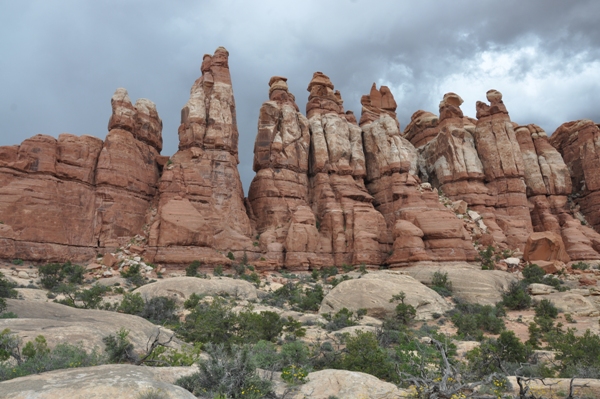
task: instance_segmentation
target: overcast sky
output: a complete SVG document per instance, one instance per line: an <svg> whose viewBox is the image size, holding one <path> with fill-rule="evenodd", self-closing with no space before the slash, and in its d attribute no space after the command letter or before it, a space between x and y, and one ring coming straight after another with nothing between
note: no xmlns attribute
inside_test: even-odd
<svg viewBox="0 0 600 399"><path fill-rule="evenodd" d="M126 87L132 100L145 97L155 102L163 123L164 156L175 154L178 144L177 130L182 106L187 102L191 85L200 75L202 56L221 46L228 48L240 137L240 171L246 192L254 174L251 168L259 107L268 97L268 79L274 75L285 76L302 112L306 107L308 84L314 71L324 71L341 92L345 107L360 117L360 95L367 94L372 83L389 85L396 99L401 129L407 125L413 112L422 109L437 113L439 101L447 91L457 92L464 100L463 111L474 118L476 100L485 100L485 92L492 87L502 92L512 120L520 124L537 123L550 134L563 122L585 118L600 121L600 1L527 0L497 1L304 0L300 1L268 0L163 1L91 0L0 0L0 145L14 145L39 132L57 137L60 133L89 134L104 139L111 111L110 98L117 87Z"/></svg>

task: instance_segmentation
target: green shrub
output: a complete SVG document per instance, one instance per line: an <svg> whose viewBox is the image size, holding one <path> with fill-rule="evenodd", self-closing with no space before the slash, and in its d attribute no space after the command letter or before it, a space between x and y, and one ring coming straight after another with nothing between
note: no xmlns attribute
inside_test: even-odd
<svg viewBox="0 0 600 399"><path fill-rule="evenodd" d="M416 316L416 309L412 305L403 303L406 297L405 293L401 291L398 295L393 295L392 299L390 299L390 302L400 301L400 303L396 306L395 311L394 319L403 325L409 325Z"/></svg>
<svg viewBox="0 0 600 399"><path fill-rule="evenodd" d="M548 344L550 349L557 351L556 358L556 369L559 373L559 377L569 378L573 377L586 378L600 378L600 337L588 330L581 336L575 335L576 329L569 329L565 332L556 331L548 335Z"/></svg>
<svg viewBox="0 0 600 399"><path fill-rule="evenodd" d="M140 293L125 293L121 302L118 308L118 311L129 314L137 315L141 313L144 308L144 301Z"/></svg>
<svg viewBox="0 0 600 399"><path fill-rule="evenodd" d="M184 308L190 310L195 308L199 303L202 298L201 296L195 293L192 293L188 299L184 301Z"/></svg>
<svg viewBox="0 0 600 399"><path fill-rule="evenodd" d="M473 339L482 340L484 332L498 334L504 330L505 326L504 322L501 317L504 313L502 307L494 307L490 305L486 305L463 303L459 303L453 310L448 313L453 323L458 329L457 334L468 339Z"/></svg>
<svg viewBox="0 0 600 399"><path fill-rule="evenodd" d="M152 388L138 394L137 399L170 399L169 395L163 391L159 389L156 389Z"/></svg>
<svg viewBox="0 0 600 399"><path fill-rule="evenodd" d="M210 303L202 302L197 305L185 319L184 323L177 329L179 333L187 342L197 342L219 344L229 343L231 337L230 332L233 331L236 324L236 316L222 298L216 298Z"/></svg>
<svg viewBox="0 0 600 399"><path fill-rule="evenodd" d="M18 292L14 289L16 286L16 284L6 279L2 273L0 273L0 315L5 311L7 306L4 298L17 298Z"/></svg>
<svg viewBox="0 0 600 399"><path fill-rule="evenodd" d="M319 284L317 284L311 288L307 288L303 291L300 283L288 282L283 286L268 295L263 301L264 302L272 306L283 307L286 302L294 309L304 311L317 311L319 308L324 297L323 287Z"/></svg>
<svg viewBox="0 0 600 399"><path fill-rule="evenodd" d="M527 362L532 353L531 349L520 341L513 331L503 331L497 339L489 338L483 341L480 346L475 348L467 353L466 357L468 361L469 368L476 378L485 378L493 373L502 373L503 370L512 369L523 363Z"/></svg>
<svg viewBox="0 0 600 399"><path fill-rule="evenodd" d="M281 373L281 377L285 382L289 384L296 385L303 384L307 382L308 371L302 366L291 365L283 368Z"/></svg>
<svg viewBox="0 0 600 399"><path fill-rule="evenodd" d="M431 288L443 297L447 297L452 296L452 283L448 279L448 274L440 272L441 271L437 271L432 274Z"/></svg>
<svg viewBox="0 0 600 399"><path fill-rule="evenodd" d="M138 315L156 324L172 323L177 321L178 319L175 313L177 310L177 305L174 299L162 296L157 297L145 301L143 310Z"/></svg>
<svg viewBox="0 0 600 399"><path fill-rule="evenodd" d="M6 328L0 335L0 381L6 380L27 375L40 373L59 369L94 366L105 362L105 359L95 351L88 353L79 346L67 344L58 344L54 349L49 349L43 336L36 337L35 340L26 344L22 351L20 349L20 339Z"/></svg>
<svg viewBox="0 0 600 399"><path fill-rule="evenodd" d="M83 284L83 276L86 270L82 266L74 265L69 262L63 264L53 263L41 266L38 269L40 277L40 282L43 287L50 290L54 289L62 283L77 284Z"/></svg>
<svg viewBox="0 0 600 399"><path fill-rule="evenodd" d="M333 266L329 266L331 267L326 267L321 270L321 277L324 279L334 276L338 274L338 270L337 267Z"/></svg>
<svg viewBox="0 0 600 399"><path fill-rule="evenodd" d="M181 378L175 383L192 392L195 396L213 397L217 395L230 399L248 398L253 399L274 397L271 382L260 378L256 371L256 365L250 350L247 346L232 346L228 352L223 345L215 345L209 344L206 348L207 359L201 359L198 363L198 372L192 375Z"/></svg>
<svg viewBox="0 0 600 399"><path fill-rule="evenodd" d="M590 268L590 265L587 263L581 261L571 265L572 269L579 270L586 270Z"/></svg>
<svg viewBox="0 0 600 399"><path fill-rule="evenodd" d="M542 268L535 264L531 264L524 267L522 272L524 279L527 284L536 283L542 283L542 278L547 274Z"/></svg>
<svg viewBox="0 0 600 399"><path fill-rule="evenodd" d="M216 276L223 276L224 272L223 267L222 265L216 265L213 271L213 275Z"/></svg>
<svg viewBox="0 0 600 399"><path fill-rule="evenodd" d="M512 282L509 287L508 291L503 293L503 297L502 304L507 308L513 310L523 310L528 308L531 306L532 302L531 296L527 293L526 286L519 282Z"/></svg>
<svg viewBox="0 0 600 399"><path fill-rule="evenodd" d="M397 381L398 377L393 364L387 354L386 350L380 346L375 334L371 332L365 332L359 331L353 336L349 337L346 341L346 349L340 363L340 368L345 370L356 371L367 373L388 381Z"/></svg>
<svg viewBox="0 0 600 399"><path fill-rule="evenodd" d="M104 294L112 290L108 287L102 286L97 284L88 289L80 290L73 284L60 283L57 287L54 288L54 293L64 295L64 299L54 301L71 307L89 309L95 309L99 308Z"/></svg>
<svg viewBox="0 0 600 399"><path fill-rule="evenodd" d="M11 263L14 265L23 265L23 263L24 263L22 259L13 259Z"/></svg>
<svg viewBox="0 0 600 399"><path fill-rule="evenodd" d="M346 308L343 308L334 315L328 314L321 315L329 322L323 327L329 331L336 331L343 328L352 326L357 325L359 320L367 313L366 309L359 309L355 314L351 311Z"/></svg>
<svg viewBox="0 0 600 399"><path fill-rule="evenodd" d="M121 273L121 277L125 278L128 282L128 283L133 285L137 287L144 285L145 283L144 277L141 274L141 266L138 264L134 264L129 266L127 270L123 270Z"/></svg>
<svg viewBox="0 0 600 399"><path fill-rule="evenodd" d="M548 317L554 320L558 315L559 311L549 299L543 299L535 305L535 315L539 317Z"/></svg>
<svg viewBox="0 0 600 399"><path fill-rule="evenodd" d="M235 260L235 256L234 255L230 250L227 255L227 258L231 260Z"/></svg>
<svg viewBox="0 0 600 399"><path fill-rule="evenodd" d="M198 269L201 265L200 261L196 260L195 260L185 269L186 273L186 276L194 277L197 276L198 272Z"/></svg>
<svg viewBox="0 0 600 399"><path fill-rule="evenodd" d="M482 270L493 270L495 267L495 259L494 255L495 253L495 249L493 246L489 245L485 250L479 251L479 258L481 262Z"/></svg>
<svg viewBox="0 0 600 399"><path fill-rule="evenodd" d="M139 360L139 356L134 351L134 347L128 338L129 331L123 328L121 328L115 335L111 334L103 338L103 341L105 345L105 351L108 356L109 363L135 363Z"/></svg>
<svg viewBox="0 0 600 399"><path fill-rule="evenodd" d="M277 313L269 311L263 311L259 313L255 313L250 311L239 312L236 318L237 324L236 331L232 331L236 336L234 341L242 343L255 343L262 340L267 341L273 341L282 333L284 322Z"/></svg>

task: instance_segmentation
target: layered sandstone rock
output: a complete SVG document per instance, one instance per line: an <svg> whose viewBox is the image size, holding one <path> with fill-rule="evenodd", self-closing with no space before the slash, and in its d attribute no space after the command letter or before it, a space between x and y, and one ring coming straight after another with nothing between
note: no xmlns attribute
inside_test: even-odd
<svg viewBox="0 0 600 399"><path fill-rule="evenodd" d="M592 120L580 120L563 124L554 132L549 141L552 146L556 148L562 156L571 176L571 182L576 199L575 200L588 223L597 230L600 228L600 184L600 148L600 128Z"/></svg>
<svg viewBox="0 0 600 399"><path fill-rule="evenodd" d="M253 168L257 174L251 183L248 196L254 221L259 238L260 249L266 259L289 268L307 268L317 249L318 235L315 218L309 206L308 197L308 167L310 140L308 121L299 111L293 95L288 91L287 78L275 76L269 82L269 101L263 103L259 113L258 132L255 143Z"/></svg>
<svg viewBox="0 0 600 399"><path fill-rule="evenodd" d="M159 167L156 161L162 148L162 122L158 116L155 105L149 100L141 99L132 105L126 90L118 88L110 102L113 110L109 125L109 131L99 155L95 171L96 197L95 234L98 246L105 247L118 247L120 237L132 237L141 232L146 220L146 215L156 194L159 177Z"/></svg>
<svg viewBox="0 0 600 399"><path fill-rule="evenodd" d="M147 258L156 262L187 263L197 260L209 264L228 264L232 262L224 256L230 251L240 258L244 251L253 251L253 243L250 239L252 228L246 211L242 186L237 168L238 161L237 150L238 134L235 115L235 104L228 65L228 52L220 46L213 56L205 55L201 68L202 75L192 86L190 98L182 110L179 132L180 143L179 150L170 160L164 170L159 183L158 208L153 213L147 252Z"/></svg>
<svg viewBox="0 0 600 399"><path fill-rule="evenodd" d="M375 210L372 204L373 198L366 190L363 178L367 173L361 131L352 113L344 113L341 96L326 75L316 71L308 87L310 93L307 108L307 114L311 136L311 150L309 166L309 193L311 206L316 218L318 233L317 254L319 263L315 262L315 266L331 264L339 266L346 264L360 264L377 265L382 262L382 243L385 239L385 221L381 214ZM393 98L383 99L387 107L392 108Z"/></svg>
<svg viewBox="0 0 600 399"><path fill-rule="evenodd" d="M414 146L400 134L398 123L391 115L391 110L363 106L363 116L361 120L367 167L366 179L368 191L373 195L376 209L383 214L388 228L386 241L392 248L393 253L385 262L391 265L400 266L410 262L428 260L474 260L475 254L470 237L463 227L463 223L450 211L439 203L437 190L421 186L417 173L418 153ZM385 97L390 90L382 88L374 98ZM374 104L369 98L375 94L372 89L370 96L363 96L363 104Z"/></svg>
<svg viewBox="0 0 600 399"><path fill-rule="evenodd" d="M506 237L505 242L496 234L496 241L509 247L522 249L532 229L531 221L526 196L526 187L524 182L525 168L519 145L515 135L514 128L502 99L502 94L495 90L489 90L486 95L490 105L482 102L477 102L476 107L478 120L474 134L476 148L483 166L486 186L489 191L489 201L486 206L474 207L484 218L487 226L497 224Z"/></svg>
<svg viewBox="0 0 600 399"><path fill-rule="evenodd" d="M102 147L102 141L89 136L78 137L62 133L58 140L50 136L38 135L26 140L20 146L0 147L0 207L0 257L42 260L86 259L92 256L94 252L89 248L96 244L94 231L95 199L94 179L97 160Z"/></svg>
<svg viewBox="0 0 600 399"><path fill-rule="evenodd" d="M600 256L597 252L600 236L595 231L582 225L573 215L568 198L572 191L572 185L570 173L559 152L551 145L545 132L537 125L518 126L515 131L521 149L525 171L525 180L531 217L534 230L538 232L551 232L562 236L566 250L572 260L581 260L596 259Z"/></svg>
<svg viewBox="0 0 600 399"><path fill-rule="evenodd" d="M38 135L26 140L20 146L0 147L0 221L0 257L50 261L86 260L95 255L95 247L116 246L119 237L130 237L141 232L149 205L155 193L159 175L156 159L162 146L161 131L162 123L152 102L142 99L132 105L125 89L117 89L111 102L113 110L109 125L110 131L105 141L93 137L62 134L56 139L50 136Z"/></svg>

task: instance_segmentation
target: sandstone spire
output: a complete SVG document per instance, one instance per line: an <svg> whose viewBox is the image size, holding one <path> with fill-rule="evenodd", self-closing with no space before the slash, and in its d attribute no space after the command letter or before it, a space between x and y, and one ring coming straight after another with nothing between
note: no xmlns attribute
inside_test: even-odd
<svg viewBox="0 0 600 399"><path fill-rule="evenodd" d="M254 169L257 173L251 184L248 196L259 239L259 247L265 259L277 266L284 266L289 269L309 269L311 259L316 257L318 234L315 217L308 205L308 163L310 140L308 121L298 110L294 97L288 90L286 77L274 76L269 80L269 101L264 102L259 112L258 131L255 143Z"/></svg>
<svg viewBox="0 0 600 399"><path fill-rule="evenodd" d="M417 173L417 165L418 153L412 144L400 135L399 125L395 117L395 101L387 89L377 91L374 85L369 96L363 96L363 113L361 120L367 165L367 188L375 199L375 207L385 218L388 229L387 245L392 249L392 255L385 260L387 264L398 266L406 265L411 262L427 260L449 261L456 260L474 260L475 252L461 221L450 211L439 203L437 192L431 190L429 185L421 186ZM423 125L433 127L437 121L432 115L421 112L412 116L425 118Z"/></svg>
<svg viewBox="0 0 600 399"><path fill-rule="evenodd" d="M238 148L238 133L236 121L235 103L228 63L229 52L224 47L218 47L213 56L205 54L201 67L202 76L193 84L190 94L190 98L181 111L181 124L179 128L179 149L182 150L193 147L209 149L221 149L229 152L237 158Z"/></svg>
<svg viewBox="0 0 600 399"><path fill-rule="evenodd" d="M385 233L385 220L372 206L373 199L364 186L363 178L366 174L365 161L361 132L352 113L344 113L341 93L335 91L329 77L320 72L316 72L308 86L309 96L307 107L307 113L311 135L311 146L309 178L311 205L319 224L319 257L326 266L328 262L335 265L363 263L373 265L380 263L382 258L380 244Z"/></svg>
<svg viewBox="0 0 600 399"><path fill-rule="evenodd" d="M159 187L158 211L152 222L149 243L153 259L158 262L187 263L197 260L210 264L228 264L232 262L223 255L231 251L240 257L247 250L251 257L254 250L251 238L252 228L246 211L242 186L237 168L238 134L235 116L235 104L228 65L228 51L219 46L213 56L205 55L201 67L202 76L192 85L190 98L182 110L182 122L179 129L180 146L178 152L172 156L161 177Z"/></svg>

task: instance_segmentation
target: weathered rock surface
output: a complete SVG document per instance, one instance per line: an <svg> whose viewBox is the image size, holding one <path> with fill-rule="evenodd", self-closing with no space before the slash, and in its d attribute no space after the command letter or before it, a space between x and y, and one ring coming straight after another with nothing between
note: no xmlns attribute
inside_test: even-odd
<svg viewBox="0 0 600 399"><path fill-rule="evenodd" d="M202 296L208 295L213 296L221 294L226 294L232 297L246 300L255 301L257 298L257 291L255 287L247 281L225 277L214 277L210 279L204 279L193 277L174 277L141 286L134 291L143 297L148 299L160 296L165 296L176 300L177 302L182 303L193 293Z"/></svg>
<svg viewBox="0 0 600 399"><path fill-rule="evenodd" d="M117 89L111 100L112 112L105 141L88 136L34 136L20 145L0 147L0 258L46 261L87 261L99 253L109 252L139 236L136 251L148 262L183 265L197 260L209 266L233 264L226 255L231 251L237 260L244 256L260 270L278 269L305 270L343 264L402 267L421 261L470 261L478 258L472 243L522 251L531 232L547 232L560 235L571 260L600 259L600 235L586 224L600 228L600 180L595 172L598 166L599 126L587 120L563 124L549 140L539 126L512 123L498 91L487 92L488 104L477 102L477 120L464 116L460 108L462 100L456 93L447 93L440 103L439 115L417 110L402 135L395 114L397 104L389 88L373 85L368 95L362 96L360 124L351 111L344 112L342 96L325 74L316 71L310 83L305 117L301 114L283 76L274 76L269 83L269 98L260 109L253 167L256 173L246 200L238 171L238 127L227 50L219 46L213 55L205 55L200 69L202 76L194 82L181 114L179 151L171 157L162 156L162 122L153 103L142 98L132 103L125 89ZM475 211L483 218L470 224L465 211Z"/></svg>
<svg viewBox="0 0 600 399"><path fill-rule="evenodd" d="M266 259L275 261L278 266L285 266L291 269L301 268L306 269L317 251L318 235L315 218L309 206L308 189L308 170L310 139L308 120L299 111L293 95L288 90L286 78L275 76L269 82L269 100L262 105L259 115L258 132L255 143L254 169L257 173L250 186L248 197L252 211L251 215L259 237L260 249Z"/></svg>
<svg viewBox="0 0 600 399"><path fill-rule="evenodd" d="M567 292L558 292L549 294L538 298L543 299L547 299L553 303L561 312L582 316L598 316L600 312L589 299L579 294Z"/></svg>
<svg viewBox="0 0 600 399"><path fill-rule="evenodd" d="M469 303L477 303L485 305L493 305L502 300L502 293L508 291L509 287L512 282L518 280L511 274L503 271L495 270L481 270L481 266L475 266L467 264L463 262L449 263L440 263L436 264L423 262L410 267L403 268L402 272L407 274L424 284L431 284L434 273L439 272L447 275L449 281L452 285L453 296Z"/></svg>
<svg viewBox="0 0 600 399"><path fill-rule="evenodd" d="M342 370L333 370L328 369L310 373L307 375L308 382L299 387L299 392L291 396L291 398L298 399L308 398L321 399L326 399L331 397L335 397L351 399L387 399L408 397L408 393L391 383L382 381L375 377L365 373Z"/></svg>
<svg viewBox="0 0 600 399"><path fill-rule="evenodd" d="M397 303L390 301L393 295L398 295L402 290L406 295L405 303L412 305L417 311L417 319L421 320L430 319L434 313L442 314L451 307L441 296L412 277L395 272L368 273L359 279L348 280L340 283L327 294L322 302L319 313L335 313L344 308L354 311L363 308L367 309L367 315L378 318L393 315Z"/></svg>
<svg viewBox="0 0 600 399"><path fill-rule="evenodd" d="M372 205L373 199L365 187L363 177L367 174L361 132L352 114L344 113L340 93L333 91L334 86L326 75L316 71L308 87L310 93L307 108L312 150L309 161L309 192L311 207L315 215L318 228L318 240L316 252L319 258L317 265L367 264L372 265L380 264L383 259L381 245L385 238L385 219Z"/></svg>
<svg viewBox="0 0 600 399"><path fill-rule="evenodd" d="M373 197L375 207L384 217L388 228L387 243L392 249L392 255L384 261L391 266L403 266L411 262L428 260L451 261L474 260L476 255L469 234L463 229L463 224L454 213L439 203L437 191L421 187L417 172L418 152L411 143L400 135L398 122L391 117L388 109L379 109L378 118L374 120L372 107L363 106L363 114L368 115L361 119L367 166L366 187ZM372 89L370 96L375 95ZM382 87L381 93L386 92Z"/></svg>
<svg viewBox="0 0 600 399"><path fill-rule="evenodd" d="M55 303L45 303L11 299L7 299L7 311L16 313L19 318L11 319L0 319L0 330L8 328L15 333L25 341L33 340L40 334L44 336L51 347L59 343L81 344L88 352L96 348L100 349L105 346L101 339L111 334L116 334L122 327L131 332L128 336L137 351L145 351L148 341L155 337L160 329L161 342L166 341L174 333L169 330L155 325L141 317L108 311L84 309L78 309ZM177 349L180 345L180 340L174 339L172 343Z"/></svg>
<svg viewBox="0 0 600 399"><path fill-rule="evenodd" d="M523 258L526 261L534 263L536 261L547 261L551 262L557 260L566 263L571 260L565 250L564 244L560 235L552 232L542 232L540 233L532 233L528 238L525 246Z"/></svg>
<svg viewBox="0 0 600 399"><path fill-rule="evenodd" d="M558 128L549 139L550 144L558 150L569 170L574 195L577 206L575 210L576 214L580 211L583 217L579 218L582 223L588 223L597 230L600 228L600 189L600 178L597 172L600 167L600 128L592 120L580 120L566 123ZM598 251L598 247L594 246L594 250Z"/></svg>
<svg viewBox="0 0 600 399"><path fill-rule="evenodd" d="M164 367L156 368L140 366L111 364L92 367L68 369L26 376L6 381L0 383L0 396L7 399L60 399L64 398L77 399L108 398L138 399L143 392L161 391L166 398L188 399L195 399L194 395L182 388L173 384L178 378L196 372L194 367Z"/></svg>
<svg viewBox="0 0 600 399"><path fill-rule="evenodd" d="M93 137L61 134L58 139L43 135L38 135L26 140L19 146L0 147L0 219L3 223L0 228L0 257L49 261L86 260L93 256L96 246L116 246L119 238L134 235L142 229L146 213L157 186L159 171L155 160L162 146L161 132L162 124L153 103L142 98L132 105L125 89L118 89L112 99L113 112L109 126L110 131L105 142Z"/></svg>
<svg viewBox="0 0 600 399"><path fill-rule="evenodd" d="M179 132L180 143L179 150L171 159L171 164L166 166L159 183L158 208L151 225L146 256L150 261L172 263L191 263L194 259L210 265L231 263L222 253L232 251L240 256L244 250L253 251L253 244L250 238L253 231L246 211L242 186L237 168L238 134L235 113L235 104L228 64L228 52L220 46L213 56L205 55L201 68L202 75L192 86L190 98L182 110Z"/></svg>

